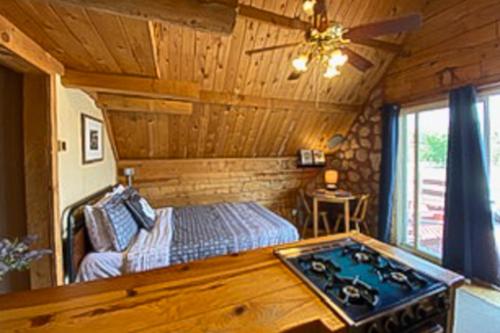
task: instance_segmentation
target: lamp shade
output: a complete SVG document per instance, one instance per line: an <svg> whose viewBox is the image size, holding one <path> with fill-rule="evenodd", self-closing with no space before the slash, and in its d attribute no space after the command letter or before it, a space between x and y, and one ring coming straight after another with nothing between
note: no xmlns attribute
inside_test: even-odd
<svg viewBox="0 0 500 333"><path fill-rule="evenodd" d="M338 180L338 172L335 170L326 170L325 173L324 178L325 184L337 184Z"/></svg>

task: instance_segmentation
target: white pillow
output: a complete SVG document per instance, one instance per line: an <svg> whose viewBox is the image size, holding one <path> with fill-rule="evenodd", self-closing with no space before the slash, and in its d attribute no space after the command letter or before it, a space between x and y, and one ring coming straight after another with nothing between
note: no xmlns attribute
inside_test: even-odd
<svg viewBox="0 0 500 333"><path fill-rule="evenodd" d="M143 209L144 215L145 213L147 217L154 221L156 218L156 211L152 208L147 200L143 197L141 197L140 201L139 201Z"/></svg>
<svg viewBox="0 0 500 333"><path fill-rule="evenodd" d="M121 193L124 191L124 187L120 185L111 192L105 194L98 202L93 205L86 205L84 208L85 223L90 240L95 251L100 252L105 252L113 249L113 245L111 237L109 233L108 217L103 207L113 196Z"/></svg>

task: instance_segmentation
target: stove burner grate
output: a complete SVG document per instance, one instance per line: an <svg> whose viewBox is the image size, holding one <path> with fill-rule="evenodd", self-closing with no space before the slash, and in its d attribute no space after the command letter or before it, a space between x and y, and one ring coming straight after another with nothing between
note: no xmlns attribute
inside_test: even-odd
<svg viewBox="0 0 500 333"><path fill-rule="evenodd" d="M299 258L299 263L303 269L310 272L318 275L322 275L323 277L327 278L331 275L341 271L341 268L331 261L332 260L325 259L317 255L310 255Z"/></svg>
<svg viewBox="0 0 500 333"><path fill-rule="evenodd" d="M385 266L376 266L375 268L380 279L383 282L389 281L400 285L409 289L414 290L419 289L426 286L428 283L426 279L420 276L417 272L410 268L396 265L393 262L387 261Z"/></svg>
<svg viewBox="0 0 500 333"><path fill-rule="evenodd" d="M342 256L350 256L356 263L360 263L376 265L381 265L382 261L381 256L376 252L362 245L358 244L352 244L354 245L345 246L342 250Z"/></svg>
<svg viewBox="0 0 500 333"><path fill-rule="evenodd" d="M343 277L335 274L330 277L330 279L323 288L326 293L338 299L338 301L345 305L364 306L375 307L379 302L380 298L377 290L359 279L359 277L354 278Z"/></svg>

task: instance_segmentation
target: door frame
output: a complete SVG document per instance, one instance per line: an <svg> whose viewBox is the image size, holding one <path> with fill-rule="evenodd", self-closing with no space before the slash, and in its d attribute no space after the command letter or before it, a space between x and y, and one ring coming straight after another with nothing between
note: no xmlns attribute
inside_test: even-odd
<svg viewBox="0 0 500 333"><path fill-rule="evenodd" d="M56 75L64 74L64 66L6 18L0 14L0 63L5 66L23 75L23 119L24 161L26 199L27 233L39 236L36 247L49 248L53 251L52 255L33 263L30 270L31 289L61 285L63 281L62 248L62 238L59 208L58 170L57 157L58 147L56 101Z"/></svg>

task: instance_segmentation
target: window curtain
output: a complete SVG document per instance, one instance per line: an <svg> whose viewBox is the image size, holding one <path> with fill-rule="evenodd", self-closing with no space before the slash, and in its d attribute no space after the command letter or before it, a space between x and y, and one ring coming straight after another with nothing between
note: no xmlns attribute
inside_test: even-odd
<svg viewBox="0 0 500 333"><path fill-rule="evenodd" d="M461 273L468 277L499 285L498 258L495 241L492 211L490 201L490 196L485 151L481 136L478 115L476 108L477 99L475 89L469 85L452 91L450 95L450 114L447 169L447 176L443 254L443 265L447 268Z"/></svg>
<svg viewBox="0 0 500 333"><path fill-rule="evenodd" d="M386 104L381 108L382 116L382 152L381 161L379 197L378 238L384 242L389 242L391 233L392 217L393 198L397 167L398 138L399 132L399 120L400 106L395 104Z"/></svg>

